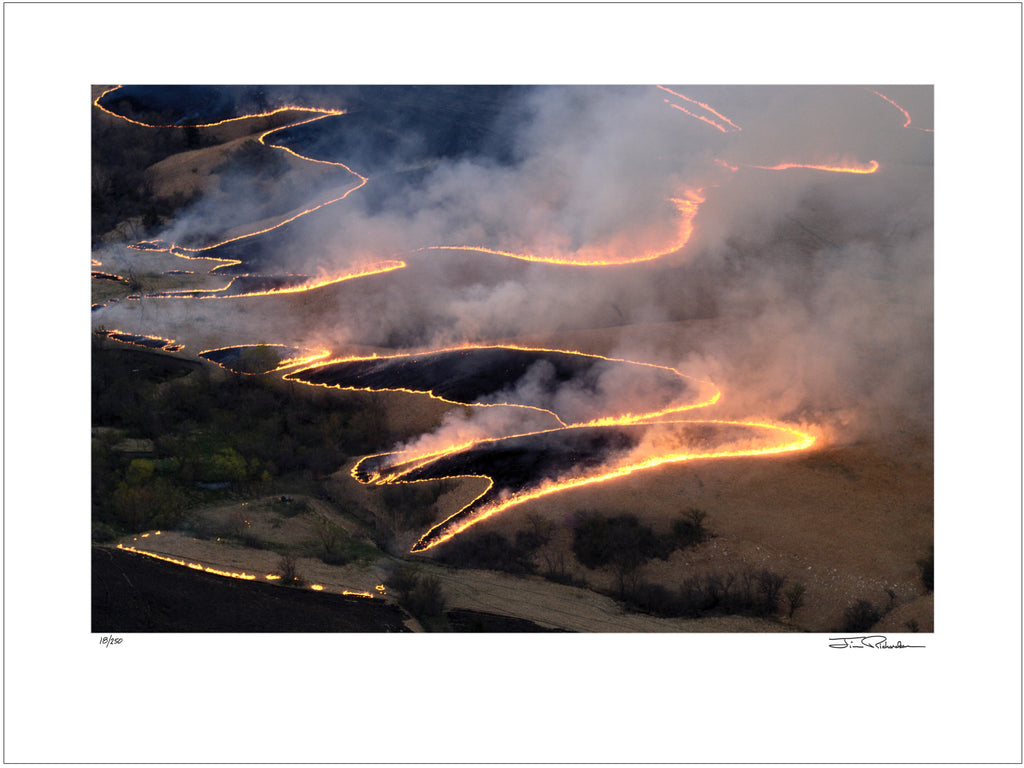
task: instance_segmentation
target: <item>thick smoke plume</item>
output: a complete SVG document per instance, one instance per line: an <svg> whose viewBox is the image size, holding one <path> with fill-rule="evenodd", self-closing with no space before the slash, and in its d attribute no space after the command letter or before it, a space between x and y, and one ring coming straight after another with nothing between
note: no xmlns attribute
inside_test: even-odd
<svg viewBox="0 0 1024 768"><path fill-rule="evenodd" d="M404 270L339 284L298 297L201 301L150 299L103 308L97 318L109 327L148 328L165 336L209 346L268 341L347 351L356 348L421 349L471 342L553 337L561 347L578 338L587 351L670 366L718 385L724 391L714 417L781 419L822 426L838 441L930 426L932 415L933 253L932 132L930 87L691 87L666 83L666 87L540 87L475 92L486 108L474 111L466 93L373 89L318 94L351 113L326 119L315 147L370 180L343 200L265 236L231 246L231 253L259 264L259 272L334 275L389 258L407 262ZM267 172L275 148L259 147L254 168L218 172L218 184L167 228L159 239L212 241L244 220L271 218L269 210L293 211L358 183L357 176L341 168L306 168L294 157ZM538 427L539 414L482 408L452 414L433 441L451 435L511 434ZM596 401L570 384L544 394L545 406L581 419L616 399L646 401L641 387L617 380ZM579 267L516 260L496 251L553 258L600 252L619 265ZM453 136L472 135L475 141L457 146L436 124L454 102L461 106ZM702 201L684 238L678 201L689 194ZM722 130L686 112L715 117L699 105L708 105L738 128ZM841 173L823 167L865 167L877 161L875 174ZM879 92L913 114L914 128L904 128L903 114ZM543 384L540 370L510 388ZM423 250L441 246L470 246L490 251ZM308 101L302 90L274 98ZM645 252L658 258L626 264Z"/></svg>

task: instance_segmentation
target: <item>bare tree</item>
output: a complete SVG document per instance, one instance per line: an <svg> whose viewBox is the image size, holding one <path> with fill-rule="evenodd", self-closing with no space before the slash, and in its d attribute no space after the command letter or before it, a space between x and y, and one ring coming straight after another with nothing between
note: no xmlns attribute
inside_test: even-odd
<svg viewBox="0 0 1024 768"><path fill-rule="evenodd" d="M285 554L280 559L277 566L279 574L284 584L288 586L296 586L301 585L302 581L297 568L297 560L293 554Z"/></svg>

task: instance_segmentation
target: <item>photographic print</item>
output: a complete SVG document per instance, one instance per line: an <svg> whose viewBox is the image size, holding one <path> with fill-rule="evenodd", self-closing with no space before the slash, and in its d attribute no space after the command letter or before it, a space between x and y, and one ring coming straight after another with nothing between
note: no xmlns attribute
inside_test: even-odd
<svg viewBox="0 0 1024 768"><path fill-rule="evenodd" d="M927 85L648 85L93 85L91 97L92 632L815 632L857 637L933 631L934 240L933 89Z"/></svg>

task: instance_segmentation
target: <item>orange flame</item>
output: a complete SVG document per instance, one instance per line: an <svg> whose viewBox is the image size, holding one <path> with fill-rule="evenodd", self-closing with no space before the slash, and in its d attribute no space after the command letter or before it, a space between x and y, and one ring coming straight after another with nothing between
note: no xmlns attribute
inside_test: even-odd
<svg viewBox="0 0 1024 768"><path fill-rule="evenodd" d="M365 456L352 466L349 474L360 483L380 485L392 483L425 482L430 480L403 480L411 473L438 459L481 446L509 439L556 433L570 429L643 424L714 424L747 427L766 433L764 440L756 446L703 451L688 449L673 449L653 456L629 460L619 466L600 470L592 474L548 483L536 488L472 509L494 486L493 478L483 475L463 475L458 477L483 479L487 485L479 494L454 514L425 533L413 548L413 552L423 551L448 540L472 525L511 507L539 497L625 476L634 472L669 463L700 459L767 455L806 449L816 441L813 435L784 424L718 420L665 420L665 416L716 404L722 393L713 383L686 376L675 368L574 351L514 346L464 345L433 351L438 353L471 349L509 349L538 352L555 352L593 358L606 361L628 363L666 371L699 384L703 390L697 402L677 403L655 411L604 416L590 421L568 424L551 411L561 426L548 429L498 437L485 437L423 450L410 449ZM285 375L290 378L332 363L368 360L382 360L412 357L416 352L391 355L337 358ZM407 391L426 395L445 402L456 403L436 395L431 391L369 387L361 388L314 383L313 385L367 391ZM387 465L373 470L362 469L366 461L388 456ZM545 410L525 404L504 403L500 405Z"/></svg>
<svg viewBox="0 0 1024 768"><path fill-rule="evenodd" d="M104 330L103 332L107 337L119 342L131 344L148 348L160 348L174 352L179 351L184 348L184 345L178 343L174 340L154 335L138 334L119 330ZM148 341L153 343L145 343Z"/></svg>
<svg viewBox="0 0 1024 768"><path fill-rule="evenodd" d="M474 499L448 518L427 531L412 548L411 552L421 552L443 543L475 524L512 507L547 495L624 477L635 472L672 463L700 459L715 459L770 455L807 449L814 443L816 438L811 434L781 424L718 420L697 420L691 421L658 422L665 423L713 424L754 427L779 433L780 442L754 448L705 451L681 450L634 461L596 474L547 483L538 488L512 495L506 499L483 506L468 515L462 514L493 487L493 480L485 476L479 476L489 481L488 487Z"/></svg>
<svg viewBox="0 0 1024 768"><path fill-rule="evenodd" d="M302 293L354 279L381 274L404 268L408 265L401 260L387 260L357 268L340 275L310 280L303 284L241 293L227 293L238 278L233 278L226 286L216 289L202 289L170 291L150 295L155 298L231 299Z"/></svg>
<svg viewBox="0 0 1024 768"><path fill-rule="evenodd" d="M769 170L805 169L838 173L861 174L873 174L879 169L879 162L872 160L867 164L858 164L838 165L816 164L783 163L772 166L746 164L746 167Z"/></svg>
<svg viewBox="0 0 1024 768"><path fill-rule="evenodd" d="M917 130L928 132L934 132L934 129L920 128L911 125L911 116L906 110L893 100L878 91L873 91L875 94L896 108L904 115L905 119L904 128L912 127Z"/></svg>
<svg viewBox="0 0 1024 768"><path fill-rule="evenodd" d="M183 560L162 555L155 553L138 549L132 546L126 546L119 543L116 548L125 550L163 561L183 566L217 575L249 581L255 580L257 576L241 572L226 571L202 565L203 564L192 562L187 562Z"/></svg>
<svg viewBox="0 0 1024 768"><path fill-rule="evenodd" d="M443 397L430 390L420 390L398 387L357 387L308 382L302 382L310 385L349 391L402 392L423 395L448 404L480 408L509 407L535 411L551 416L561 427L580 426L599 426L634 423L683 411L714 405L721 396L721 391L711 382L688 376L671 367L570 350L523 346L511 344L505 345L466 345L429 350L425 353L399 353L388 355L352 356L333 358L286 374L284 378L300 380L301 374L337 363L400 359L413 357L419 354L431 354L462 351L495 349L563 354L615 363L623 363L668 372L699 386L702 391L699 401L691 403L680 403L655 412L636 414L624 414L599 418L589 422L573 424L566 423L560 415L548 409L523 403L506 402L494 403L467 403ZM433 453L410 457L406 461L438 455ZM479 440L460 445L460 450L480 442ZM450 452L447 448L442 453Z"/></svg>
<svg viewBox="0 0 1024 768"><path fill-rule="evenodd" d="M610 255L600 247L584 247L570 253L543 255L534 253L506 251L479 246L456 245L428 246L411 251L445 250L478 252L526 261L573 266L597 267L626 265L655 260L680 250L688 243L694 230L694 220L699 210L700 204L704 203L703 189L692 189L683 191L683 198L667 198L675 207L678 218L674 238L669 244L658 249L651 249L622 257Z"/></svg>
<svg viewBox="0 0 1024 768"><path fill-rule="evenodd" d="M675 447L650 456L627 458L617 466L606 466L585 475L552 481L473 508L494 486L494 478L478 475L467 475L485 480L488 487L460 510L425 533L411 550L421 552L450 539L471 525L531 499L587 485L616 479L642 470L675 462L745 456L759 456L806 449L814 443L815 436L782 424L715 420L693 421L666 421L669 415L715 404L722 393L713 383L698 381L702 390L697 403L677 403L651 412L614 414L583 423L569 424L553 411L524 403L472 403L473 407L514 407L534 410L552 417L559 426L519 436L591 427L648 424L718 424L744 427L764 432L764 440L758 446L704 450ZM569 253L540 254L515 252L468 245L427 246L414 251L440 250L473 251L529 261L578 266L614 266L654 260L684 248L693 234L695 218L705 200L702 188L686 190L680 196L667 199L676 208L676 228L669 244L622 256L610 253L603 247L585 247ZM197 126L205 128L292 111L313 116L262 133L258 139L264 146L282 150L302 160L340 167L358 180L342 194L284 218L270 226L199 247L187 247L174 243L143 241L132 247L142 250L167 252L185 259L207 258L221 263L211 271L242 262L205 255L220 246L264 234L344 199L369 181L343 163L314 159L269 141L269 137L281 130L345 113L341 110L289 106L258 114L240 116ZM403 477L440 457L508 437L472 440L438 449L394 452L360 459L351 470L360 482L377 484L407 482ZM405 267L404 261L390 261L365 271L292 287L235 296L224 293L230 286L215 291L181 292L220 298L302 292L343 280ZM665 99L669 105L726 133L743 129L709 106L660 85L660 89L714 116L706 117ZM747 166L766 170L807 169L840 173L871 174L879 169L877 160L868 164L818 165L787 163L771 166ZM328 353L322 352L315 356L291 361L276 368L306 366L285 375L286 380L330 363L374 359L378 356L340 358L308 364ZM528 351L559 352L664 369L684 378L690 378L673 368L577 352L520 347L505 347ZM341 389L368 391L399 391L422 394L449 404L457 402L423 390L314 384ZM248 574L235 574L146 552L141 553L188 567L237 578L256 579ZM357 472L364 461L382 456L393 457L397 462L359 477ZM113 88L96 97L94 105L102 111L143 127L160 127L118 116L99 103ZM469 345L433 352L494 348ZM373 593L347 590L343 594L373 598ZM718 161L733 172L739 167ZM322 585L312 585L312 590L323 590ZM396 354L384 357L395 358L409 355Z"/></svg>
<svg viewBox="0 0 1024 768"><path fill-rule="evenodd" d="M238 572L214 568L197 562L189 562L185 560L164 555L149 551L139 549L133 546L117 543L116 548L124 551L128 551L165 562L220 576L248 581L255 581L257 577L244 571ZM356 592L345 589L342 594L373 598L375 596L367 592ZM266 574L264 578L268 581L276 581L282 578L279 574ZM314 591L320 592L326 590L322 584L312 584L308 587ZM150 534L140 534L144 538Z"/></svg>
<svg viewBox="0 0 1024 768"><path fill-rule="evenodd" d="M342 162L333 162L306 157L280 145L266 143L267 137L274 133L328 117L344 115L344 110L316 107L308 107L288 105L264 112L248 114L213 122L195 125L196 128L210 128L238 121L269 117L275 115L290 112L313 113L313 117L268 130L259 136L258 141L265 146L283 150L298 158L312 162L340 167L358 179L357 183L343 194L310 207L296 214L289 216L273 225L262 229L222 240L202 247L190 248L174 244L167 247L148 247L139 249L170 252L180 256L201 253L235 242L257 236L277 229L299 218L345 199L349 194L365 185L369 180ZM100 103L104 97L124 86L119 85L103 92L93 102L94 106L108 114L136 125L149 128L173 128L182 126L152 124L130 119L108 109ZM151 246L155 241L143 241Z"/></svg>
<svg viewBox="0 0 1024 768"><path fill-rule="evenodd" d="M702 121L725 133L743 131L740 127L708 105L695 100L661 85L657 85L656 87L688 102L696 105L711 113L728 125L728 128L721 124L705 116L694 113L679 105L673 104L667 99L663 100L670 106Z"/></svg>

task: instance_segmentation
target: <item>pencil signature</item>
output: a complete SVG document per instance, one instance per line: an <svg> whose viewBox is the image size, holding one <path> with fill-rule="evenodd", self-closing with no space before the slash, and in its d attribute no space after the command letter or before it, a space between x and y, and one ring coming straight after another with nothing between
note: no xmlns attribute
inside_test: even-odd
<svg viewBox="0 0 1024 768"><path fill-rule="evenodd" d="M888 638L884 635L868 635L864 636L855 636L833 637L829 637L831 648L884 648L888 649L901 648L924 648L924 645L908 645L898 640L894 643L889 643Z"/></svg>

